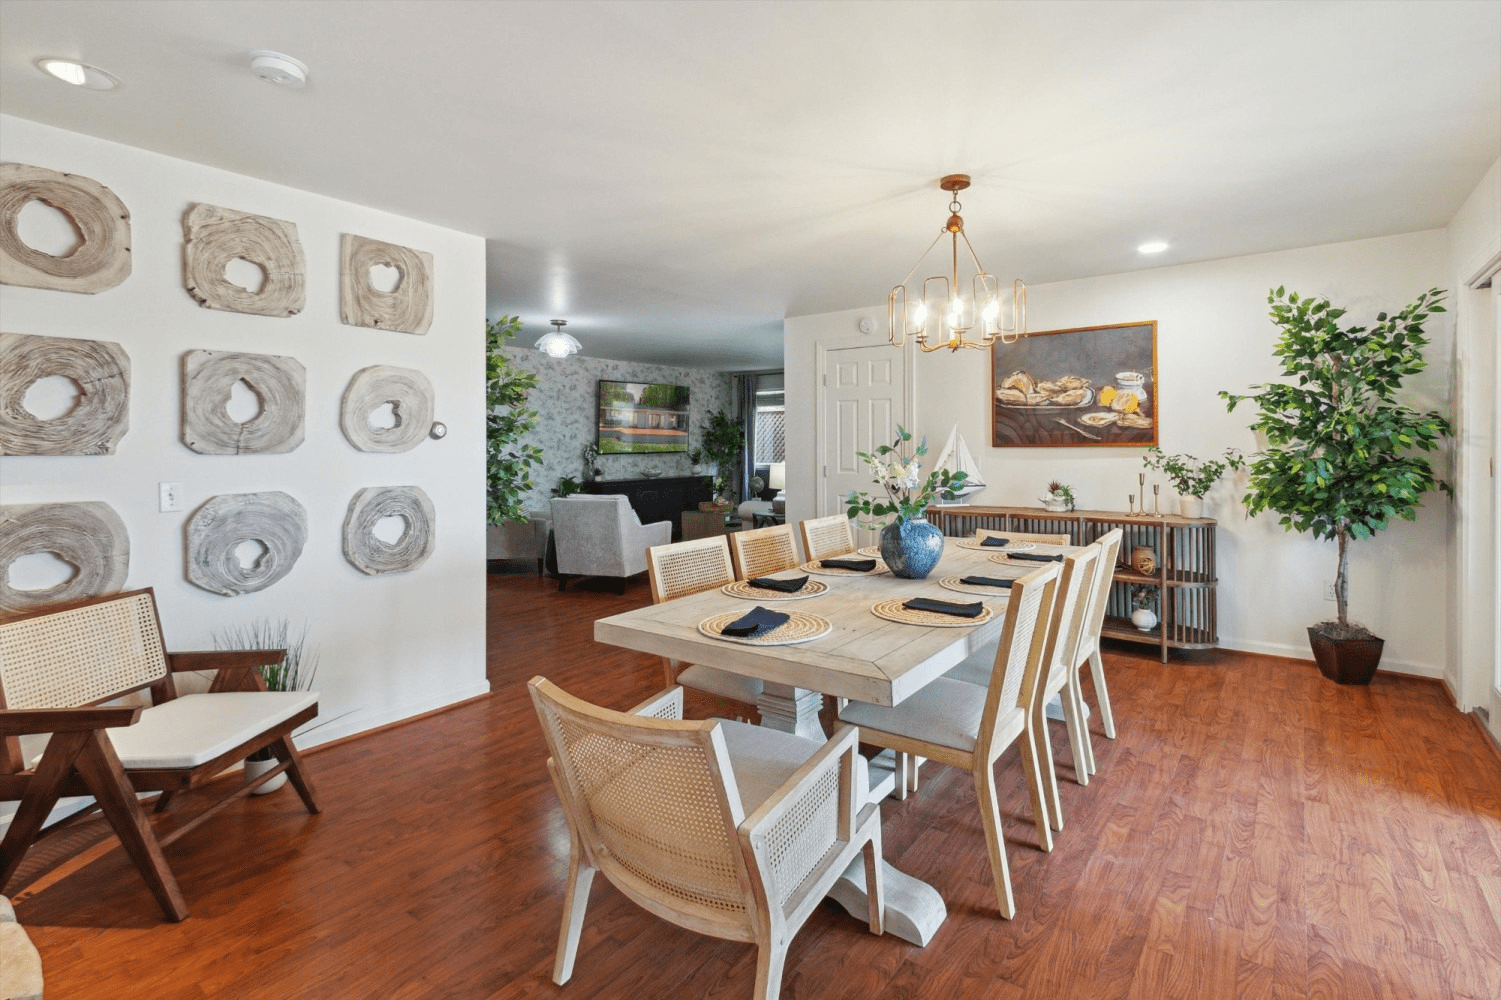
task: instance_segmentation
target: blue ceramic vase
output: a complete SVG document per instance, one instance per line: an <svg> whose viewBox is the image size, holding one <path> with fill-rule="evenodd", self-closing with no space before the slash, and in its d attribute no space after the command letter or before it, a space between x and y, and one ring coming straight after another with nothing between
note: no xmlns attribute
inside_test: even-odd
<svg viewBox="0 0 1501 1000"><path fill-rule="evenodd" d="M941 531L923 518L897 519L882 529L880 539L880 550L883 560L895 576L912 579L924 579L937 566L943 551L944 537Z"/></svg>

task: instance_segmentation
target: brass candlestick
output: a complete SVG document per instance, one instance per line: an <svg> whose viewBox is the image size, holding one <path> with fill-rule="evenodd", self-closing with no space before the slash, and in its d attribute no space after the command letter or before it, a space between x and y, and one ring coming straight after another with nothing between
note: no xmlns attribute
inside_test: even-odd
<svg viewBox="0 0 1501 1000"><path fill-rule="evenodd" d="M1136 494L1128 494L1128 514L1134 515L1136 513L1135 506Z"/></svg>
<svg viewBox="0 0 1501 1000"><path fill-rule="evenodd" d="M1153 516L1159 517L1163 516L1160 509L1160 484L1153 483L1154 509Z"/></svg>

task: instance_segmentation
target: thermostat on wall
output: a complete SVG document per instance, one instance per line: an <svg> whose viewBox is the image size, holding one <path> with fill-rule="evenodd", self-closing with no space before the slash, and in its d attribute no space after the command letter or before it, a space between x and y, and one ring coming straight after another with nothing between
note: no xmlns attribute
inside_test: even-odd
<svg viewBox="0 0 1501 1000"><path fill-rule="evenodd" d="M858 322L858 328L861 333L867 335L872 334L875 329L875 324L873 318L868 317L861 317Z"/></svg>

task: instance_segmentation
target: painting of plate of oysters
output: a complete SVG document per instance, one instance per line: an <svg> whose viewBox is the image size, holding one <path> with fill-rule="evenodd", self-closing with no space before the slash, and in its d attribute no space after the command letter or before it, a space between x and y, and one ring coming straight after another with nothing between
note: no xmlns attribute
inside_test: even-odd
<svg viewBox="0 0 1501 1000"><path fill-rule="evenodd" d="M1090 379L1071 374L1049 379L1038 379L1027 371L1015 370L1006 376L995 391L997 404L1005 408L1040 410L1082 409L1098 402L1101 408L1093 412L1074 415L1079 424L1096 429L1115 427L1123 429L1147 429L1152 427L1152 418L1140 411L1140 398L1130 392L1122 392L1110 385L1096 393Z"/></svg>

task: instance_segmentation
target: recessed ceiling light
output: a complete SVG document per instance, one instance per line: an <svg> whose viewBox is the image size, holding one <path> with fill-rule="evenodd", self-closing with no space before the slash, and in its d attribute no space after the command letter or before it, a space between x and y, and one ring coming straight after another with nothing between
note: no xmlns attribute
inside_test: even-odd
<svg viewBox="0 0 1501 1000"><path fill-rule="evenodd" d="M88 89L102 91L112 90L120 85L120 79L97 67L68 59L49 57L38 60L37 66L51 76L66 83Z"/></svg>
<svg viewBox="0 0 1501 1000"><path fill-rule="evenodd" d="M257 50L250 53L250 64L252 69L259 78L273 84L295 89L303 87L307 79L308 67L300 61L290 56L276 52L264 50Z"/></svg>
<svg viewBox="0 0 1501 1000"><path fill-rule="evenodd" d="M1160 241L1150 241L1142 244L1138 246L1138 252L1146 254L1152 254L1159 253L1167 249L1170 244Z"/></svg>

